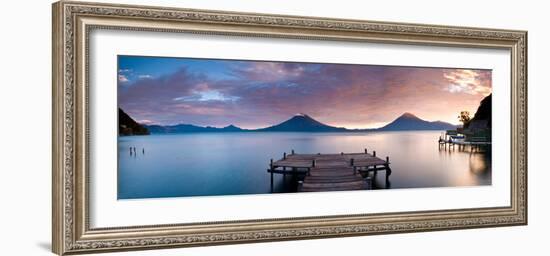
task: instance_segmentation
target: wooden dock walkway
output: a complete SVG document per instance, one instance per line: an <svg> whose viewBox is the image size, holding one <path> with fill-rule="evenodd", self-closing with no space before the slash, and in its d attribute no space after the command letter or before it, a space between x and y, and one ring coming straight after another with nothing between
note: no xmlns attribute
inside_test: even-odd
<svg viewBox="0 0 550 256"><path fill-rule="evenodd" d="M466 146L469 146L471 152L481 150L482 147L490 147L492 144L490 139L486 137L482 136L476 136L478 137L472 136L468 137L464 136L458 136L458 133L456 131L448 130L444 136L439 136L438 143L440 148L447 149L447 144L449 149L454 149L457 144L459 150L466 150Z"/></svg>
<svg viewBox="0 0 550 256"><path fill-rule="evenodd" d="M370 155L366 149L364 153L317 154L295 154L293 150L291 154L284 153L282 159L275 161L271 160L270 167L267 171L271 174L271 185L273 186L273 174L294 175L300 174L304 175L303 181L298 181L298 191L306 192L327 191L361 190L372 188L372 179L369 175L370 172L376 175L378 171L385 171L386 177L386 187L388 186L391 173L388 156L385 160L376 157L375 151Z"/></svg>

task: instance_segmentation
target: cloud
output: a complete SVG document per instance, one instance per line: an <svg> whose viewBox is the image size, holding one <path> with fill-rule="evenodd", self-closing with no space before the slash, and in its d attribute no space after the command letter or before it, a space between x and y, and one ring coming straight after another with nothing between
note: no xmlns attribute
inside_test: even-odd
<svg viewBox="0 0 550 256"><path fill-rule="evenodd" d="M125 111L138 120L150 120L155 123L168 124L183 123L201 125L222 126L233 124L246 128L255 128L268 126L285 120L296 113L305 113L327 124L352 128L379 126L392 120L404 112L410 112L429 120L442 120L456 123L456 115L462 110L475 111L480 101L491 89L491 72L476 70L356 65L233 61L222 61L226 67L223 71L232 74L222 79L214 79L208 74L187 68L183 68L172 74L133 81L130 86L118 89L119 104Z"/></svg>
<svg viewBox="0 0 550 256"><path fill-rule="evenodd" d="M141 79L149 79L153 78L153 76L146 74L142 74L144 75L138 75L138 78Z"/></svg>
<svg viewBox="0 0 550 256"><path fill-rule="evenodd" d="M118 82L124 84L128 84L130 81L130 76L132 75L133 71L132 69L119 69L118 72Z"/></svg>
<svg viewBox="0 0 550 256"><path fill-rule="evenodd" d="M174 98L173 100L178 101L186 101L190 102L195 101L235 101L239 99L240 97L235 96L231 96L225 95L220 92L216 90L206 90L204 91L194 91L192 95L185 96L179 97Z"/></svg>
<svg viewBox="0 0 550 256"><path fill-rule="evenodd" d="M126 83L129 82L129 79L127 78L128 77L122 74L119 74L118 77L118 81L122 83Z"/></svg>
<svg viewBox="0 0 550 256"><path fill-rule="evenodd" d="M231 112L232 106L237 98L226 91L230 88L210 88L207 76L203 74L189 72L187 68L183 68L172 74L163 76L156 78L135 80L131 85L124 88L119 88L118 97L119 106L132 116L139 120L145 119L164 124L184 123L205 124L217 123L209 117L216 116L218 119L227 112Z"/></svg>
<svg viewBox="0 0 550 256"><path fill-rule="evenodd" d="M136 121L141 124L145 124L150 125L148 124L153 124L155 123L151 120L150 120L145 119L141 120Z"/></svg>
<svg viewBox="0 0 550 256"><path fill-rule="evenodd" d="M241 79L253 80L257 82L269 82L282 81L298 77L304 73L305 69L304 65L296 63L270 62L245 62L244 65L239 65L234 67L232 71L233 74Z"/></svg>
<svg viewBox="0 0 550 256"><path fill-rule="evenodd" d="M475 95L482 95L486 96L492 92L491 85L491 81L490 72L481 70L477 71L473 70L454 70L447 72L443 75L447 80L449 82L448 86L443 88L443 90L446 90L452 93L465 93Z"/></svg>

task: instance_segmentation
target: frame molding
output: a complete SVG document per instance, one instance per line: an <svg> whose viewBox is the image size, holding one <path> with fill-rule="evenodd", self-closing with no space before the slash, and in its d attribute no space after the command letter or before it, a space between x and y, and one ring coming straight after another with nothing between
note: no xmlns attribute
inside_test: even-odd
<svg viewBox="0 0 550 256"><path fill-rule="evenodd" d="M52 203L52 250L59 255L89 252L207 245L348 236L489 227L527 224L527 31L520 31L367 21L215 11L61 1L53 4L52 81L53 111L52 130ZM88 46L89 32L95 29L105 29L216 34L261 37L294 38L313 40L334 40L464 47L510 49L512 57L511 78L511 181L511 206L506 207L370 214L237 221L91 229L88 220L88 94Z"/></svg>

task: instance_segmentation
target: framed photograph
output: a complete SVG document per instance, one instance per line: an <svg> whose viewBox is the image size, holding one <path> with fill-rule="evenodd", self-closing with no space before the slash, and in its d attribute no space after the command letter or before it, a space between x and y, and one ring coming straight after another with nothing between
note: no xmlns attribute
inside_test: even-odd
<svg viewBox="0 0 550 256"><path fill-rule="evenodd" d="M488 227L527 224L527 31L520 31L305 17L61 1L53 5L53 252L62 254L208 245Z"/></svg>

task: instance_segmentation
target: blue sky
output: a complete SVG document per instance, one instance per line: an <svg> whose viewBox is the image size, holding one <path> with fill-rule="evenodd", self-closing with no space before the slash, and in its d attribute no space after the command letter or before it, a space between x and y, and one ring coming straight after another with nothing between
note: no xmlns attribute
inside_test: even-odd
<svg viewBox="0 0 550 256"><path fill-rule="evenodd" d="M119 56L118 60L119 74L123 75L130 82L134 82L144 77L155 78L172 74L182 68L186 68L191 72L207 74L210 79L231 79L231 75L226 73L228 63L221 61L205 61L200 59L182 58L151 57L133 56Z"/></svg>
<svg viewBox="0 0 550 256"><path fill-rule="evenodd" d="M141 56L118 56L118 103L121 108L140 123L173 124L180 123L221 127L232 124L244 128L259 128L275 124L285 120L297 113L305 113L322 122L335 126L350 128L370 128L383 126L405 112L410 112L424 119L432 121L440 120L456 124L458 112L465 110L474 113L481 100L491 92L491 70L483 70L362 65L300 63L284 62L229 60L154 57Z"/></svg>

